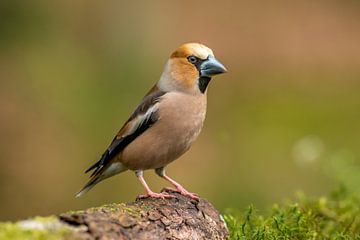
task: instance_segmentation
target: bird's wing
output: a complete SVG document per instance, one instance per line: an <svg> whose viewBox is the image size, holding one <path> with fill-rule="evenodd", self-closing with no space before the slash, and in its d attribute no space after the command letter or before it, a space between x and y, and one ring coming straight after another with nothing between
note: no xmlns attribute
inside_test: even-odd
<svg viewBox="0 0 360 240"><path fill-rule="evenodd" d="M113 158L115 156L134 140L154 124L159 118L157 111L158 111L160 98L167 92L161 91L154 87L143 99L141 103L123 126L115 137L110 145L102 155L99 161L97 162L84 172L86 173L94 169L94 171L91 176L98 174Z"/></svg>

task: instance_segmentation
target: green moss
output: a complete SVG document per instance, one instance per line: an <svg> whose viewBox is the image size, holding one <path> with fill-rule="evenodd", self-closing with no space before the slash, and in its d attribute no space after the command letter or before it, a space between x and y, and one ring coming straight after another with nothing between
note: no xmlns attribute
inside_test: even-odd
<svg viewBox="0 0 360 240"><path fill-rule="evenodd" d="M130 208L131 207L123 207L122 209L124 213L126 213L130 216L137 217L141 217L141 210L138 209L134 207Z"/></svg>
<svg viewBox="0 0 360 240"><path fill-rule="evenodd" d="M0 239L3 240L53 240L66 239L71 234L69 228L59 226L59 224L56 228L54 224L58 224L56 217L50 216L52 217L37 217L30 220L25 220L28 225L24 224L26 222L11 223L7 222L3 223L0 223ZM34 227L30 227L30 225L37 225ZM50 223L52 225L46 225ZM44 226L43 228L38 226Z"/></svg>
<svg viewBox="0 0 360 240"><path fill-rule="evenodd" d="M37 216L31 219L33 220L40 223L53 223L58 221L58 218L56 216L52 215L50 216L45 217L39 216Z"/></svg>
<svg viewBox="0 0 360 240"><path fill-rule="evenodd" d="M113 203L112 204L108 204L104 205L101 207L100 208L107 210L111 212L117 212L120 208L121 206L119 204Z"/></svg>
<svg viewBox="0 0 360 240"><path fill-rule="evenodd" d="M117 212L123 206L125 206L125 204L122 204L113 203L109 204L106 204L102 206L98 207L93 207L86 210L88 212L95 212L101 210L102 210L113 212ZM82 214L86 212L83 210L72 210L65 213L68 214Z"/></svg>
<svg viewBox="0 0 360 240"><path fill-rule="evenodd" d="M342 187L328 196L315 199L308 198L300 193L296 202L279 205L274 205L268 214L262 215L252 206L248 207L244 212L238 213L234 211L228 211L225 217L230 233L230 239L315 239L360 239L360 199L359 195L348 192Z"/></svg>
<svg viewBox="0 0 360 240"><path fill-rule="evenodd" d="M82 214L86 211L82 210L70 210L65 213L66 214Z"/></svg>

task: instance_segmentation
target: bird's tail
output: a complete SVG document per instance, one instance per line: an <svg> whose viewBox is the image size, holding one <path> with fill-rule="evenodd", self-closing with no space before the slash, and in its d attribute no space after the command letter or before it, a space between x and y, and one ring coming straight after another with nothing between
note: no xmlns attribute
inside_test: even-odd
<svg viewBox="0 0 360 240"><path fill-rule="evenodd" d="M75 197L80 197L86 193L92 188L99 182L101 181L99 176L95 176L91 178L88 182L80 191L76 193Z"/></svg>
<svg viewBox="0 0 360 240"><path fill-rule="evenodd" d="M111 163L110 166L99 172L95 175L91 177L91 178L85 186L77 193L76 193L75 197L80 197L86 193L98 183L105 179L110 177L114 175L122 172L127 170L127 169L122 163L118 162L113 162L115 163Z"/></svg>

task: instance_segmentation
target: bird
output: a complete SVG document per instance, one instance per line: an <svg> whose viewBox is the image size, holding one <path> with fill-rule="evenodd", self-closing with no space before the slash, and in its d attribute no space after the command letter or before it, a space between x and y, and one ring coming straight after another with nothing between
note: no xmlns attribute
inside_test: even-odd
<svg viewBox="0 0 360 240"><path fill-rule="evenodd" d="M220 61L216 59L211 49L200 43L185 43L178 47L170 56L159 79L142 100L138 106L115 136L112 141L99 160L84 172L93 171L87 184L75 196L81 197L98 183L110 177L128 170L134 171L147 193L138 197L165 198L170 198L174 196L165 192L157 193L150 189L143 176L143 171L153 169L157 175L169 182L175 187L174 191L195 200L199 200L198 195L188 191L165 173L165 168L168 164L177 159L186 152L197 138L203 126L206 114L207 104L207 92L208 86L213 76L227 72L226 68Z"/></svg>

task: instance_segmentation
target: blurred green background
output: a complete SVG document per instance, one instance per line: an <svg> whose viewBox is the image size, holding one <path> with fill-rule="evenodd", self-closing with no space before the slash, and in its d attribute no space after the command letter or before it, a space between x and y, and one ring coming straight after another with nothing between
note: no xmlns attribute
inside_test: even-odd
<svg viewBox="0 0 360 240"><path fill-rule="evenodd" d="M341 154L359 163L360 117L360 2L355 0L249 1L104 1L36 0L32 1L2 0L0 6L0 220L13 220L35 215L43 215L90 207L112 202L131 201L144 190L132 172L127 172L101 183L83 198L75 199L74 195L87 180L84 170L96 161L143 96L159 77L164 64L170 53L182 43L194 41L204 43L214 50L216 56L227 66L229 73L215 78L211 83L208 94L209 99L207 119L201 136L189 152L168 167L168 173L190 190L198 193L222 210L228 207L241 209L251 203L261 208L292 195L296 190L303 190L309 195L321 195L333 187L332 172L326 170L327 163ZM144 174L151 187L157 191L167 184L150 171Z"/></svg>

